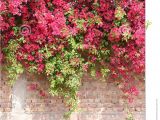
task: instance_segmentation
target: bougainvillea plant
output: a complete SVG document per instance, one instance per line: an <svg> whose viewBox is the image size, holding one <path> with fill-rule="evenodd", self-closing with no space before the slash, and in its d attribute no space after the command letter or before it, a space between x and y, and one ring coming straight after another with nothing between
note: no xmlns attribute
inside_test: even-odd
<svg viewBox="0 0 160 120"><path fill-rule="evenodd" d="M77 93L81 84L81 78L85 72L89 72L94 77L100 76L109 80L117 84L131 102L134 95L138 95L137 83L140 79L139 75L144 74L145 36L145 5L144 0L75 0L0 0L0 25L2 50L0 55L0 59L5 65L4 69L8 70L8 78L11 82L16 80L21 73L25 70L31 73L45 74L50 83L50 92L52 95L61 96L66 100L66 104L71 107L69 114L76 109L78 97L77 98ZM44 96L43 91L39 92Z"/></svg>

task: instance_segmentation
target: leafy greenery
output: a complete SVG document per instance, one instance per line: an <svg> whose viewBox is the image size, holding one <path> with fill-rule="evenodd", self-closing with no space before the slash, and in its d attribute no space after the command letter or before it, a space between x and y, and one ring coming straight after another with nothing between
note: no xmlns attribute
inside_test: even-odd
<svg viewBox="0 0 160 120"><path fill-rule="evenodd" d="M18 42L20 42L24 39L22 38L15 40L14 39L9 41L8 46L2 50L5 51L6 54L7 66L5 66L5 68L8 72L8 79L10 80L9 84L13 85L15 81L16 80L17 80L19 74L23 73L24 70L22 64L21 64L17 61L16 54L17 50L19 46Z"/></svg>

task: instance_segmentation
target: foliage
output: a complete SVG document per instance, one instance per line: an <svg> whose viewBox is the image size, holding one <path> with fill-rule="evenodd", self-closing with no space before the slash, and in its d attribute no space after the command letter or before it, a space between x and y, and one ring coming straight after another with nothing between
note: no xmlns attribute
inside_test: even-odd
<svg viewBox="0 0 160 120"><path fill-rule="evenodd" d="M32 0L1 0L0 3L0 30L2 34L2 54L0 58L3 56L2 62L7 63L6 68L10 75L7 77L13 81L17 79L18 75L22 73L24 69L32 73L45 74L50 82L50 93L53 95L58 95L64 97L66 104L70 106L71 110L69 113L73 112L76 108L78 99L77 98L77 92L81 83L81 78L85 72L90 72L93 77L101 76L105 78L110 77L119 87L132 102L132 98L138 94L138 89L136 85L140 80L135 78L135 75L139 75L144 73L145 44L144 40L145 36L145 4L143 0L134 0L130 1L126 0L116 1L116 7L111 0Z"/></svg>

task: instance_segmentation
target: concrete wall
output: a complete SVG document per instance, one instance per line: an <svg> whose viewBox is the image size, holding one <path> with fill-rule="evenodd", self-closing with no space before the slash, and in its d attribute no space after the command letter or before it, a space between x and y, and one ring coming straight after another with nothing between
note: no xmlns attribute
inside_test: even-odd
<svg viewBox="0 0 160 120"><path fill-rule="evenodd" d="M0 120L62 120L62 114L69 109L65 106L62 99L57 97L53 97L48 94L47 93L47 97L40 97L36 91L34 92L28 91L27 86L28 84L37 82L40 88L46 91L48 90L48 84L47 80L41 77L37 77L26 75L21 76L17 82L12 89L8 84L7 86L7 81L4 74L2 74L2 78L0 82ZM94 80L86 75L83 79L83 84L80 89L79 94L80 101L79 106L79 111L72 114L70 120L126 120L127 114L125 107L124 101L122 98L122 93L118 90L116 86L111 83L105 82L98 80ZM142 84L140 94L134 102L134 103L130 104L129 108L134 116L134 120L145 120L145 99L144 84Z"/></svg>

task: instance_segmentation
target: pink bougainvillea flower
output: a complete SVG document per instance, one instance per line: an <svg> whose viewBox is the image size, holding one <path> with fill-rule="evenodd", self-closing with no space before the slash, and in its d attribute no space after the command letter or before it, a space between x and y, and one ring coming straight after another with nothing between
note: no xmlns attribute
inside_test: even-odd
<svg viewBox="0 0 160 120"><path fill-rule="evenodd" d="M28 55L27 61L28 60L29 61L33 61L34 59L35 58L31 55Z"/></svg>
<svg viewBox="0 0 160 120"><path fill-rule="evenodd" d="M121 32L119 28L115 27L116 28L112 28L109 34L108 39L112 42L117 42L121 40Z"/></svg>
<svg viewBox="0 0 160 120"><path fill-rule="evenodd" d="M30 90L37 90L38 86L38 84L34 83L30 84L28 86L29 91Z"/></svg>
<svg viewBox="0 0 160 120"><path fill-rule="evenodd" d="M44 64L39 64L38 67L38 72L42 72L44 69Z"/></svg>
<svg viewBox="0 0 160 120"><path fill-rule="evenodd" d="M117 7L113 2L113 0L80 0L76 1L70 0L35 0L31 1L27 0L0 0L0 23L1 39L3 59L11 64L6 56L14 51L16 63L22 64L23 68L27 69L32 68L39 74L48 72L53 74L48 76L55 80L55 77L60 76L65 78L62 72L71 69L77 73L78 69L86 73L92 67L98 64L102 65L98 67L108 68L111 71L108 77L114 82L118 82L122 84L121 90L128 95L128 99L138 95L138 89L135 83L140 81L135 79L134 74L143 75L145 68L145 0L132 0L132 2L125 0L118 1ZM38 89L41 96L45 96L44 92ZM62 67L62 63L66 63L70 64L66 67ZM67 79L72 75L75 76L75 73L71 71ZM37 89L33 84L32 89ZM0 61L2 60L2 56L0 54ZM51 68L56 68L56 70ZM65 68L66 70L61 70ZM76 87L78 87L78 83Z"/></svg>
<svg viewBox="0 0 160 120"><path fill-rule="evenodd" d="M46 95L46 94L42 89L41 91L40 89L39 94L41 97L45 97Z"/></svg>
<svg viewBox="0 0 160 120"><path fill-rule="evenodd" d="M4 12L6 9L6 1L0 1L0 12Z"/></svg>
<svg viewBox="0 0 160 120"><path fill-rule="evenodd" d="M140 29L136 30L136 31L133 36L133 38L134 38L137 45L140 46L144 45L145 39L145 29Z"/></svg>

